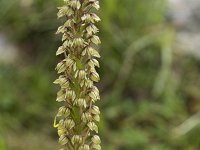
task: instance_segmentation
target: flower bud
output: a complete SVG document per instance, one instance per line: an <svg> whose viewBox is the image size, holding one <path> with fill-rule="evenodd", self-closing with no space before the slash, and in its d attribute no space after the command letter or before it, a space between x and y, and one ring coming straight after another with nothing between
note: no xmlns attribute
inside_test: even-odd
<svg viewBox="0 0 200 150"><path fill-rule="evenodd" d="M65 134L65 130L63 129L58 129L58 135L60 136Z"/></svg>
<svg viewBox="0 0 200 150"><path fill-rule="evenodd" d="M85 78L86 76L86 72L84 70L80 70L79 73L79 78L80 80Z"/></svg>
<svg viewBox="0 0 200 150"><path fill-rule="evenodd" d="M93 148L97 150L101 150L101 146L98 144L99 145L95 144L94 143Z"/></svg>
<svg viewBox="0 0 200 150"><path fill-rule="evenodd" d="M65 32L65 30L64 26L60 26L57 31L56 34L63 33Z"/></svg>
<svg viewBox="0 0 200 150"><path fill-rule="evenodd" d="M83 87L85 83L85 80L82 80L80 84L81 87Z"/></svg>
<svg viewBox="0 0 200 150"><path fill-rule="evenodd" d="M102 142L101 141L98 135L94 135L91 140L92 140L93 143L98 145Z"/></svg>
<svg viewBox="0 0 200 150"><path fill-rule="evenodd" d="M70 16L75 13L73 12L74 11L70 8L66 6L62 6L64 7L58 7L59 11L57 15L58 18L64 17L65 15Z"/></svg>
<svg viewBox="0 0 200 150"><path fill-rule="evenodd" d="M95 1L95 3L94 1L92 5L95 9L99 10L100 6L99 5L99 1Z"/></svg>
<svg viewBox="0 0 200 150"><path fill-rule="evenodd" d="M59 74L65 71L65 65L63 61L59 63L58 63L56 67L56 69L58 73Z"/></svg>
<svg viewBox="0 0 200 150"><path fill-rule="evenodd" d="M82 21L84 21L88 23L93 23L101 21L100 20L100 19L96 14L92 13L88 14L90 13L86 14L85 14L81 17Z"/></svg>
<svg viewBox="0 0 200 150"><path fill-rule="evenodd" d="M91 79L96 82L99 82L100 78L97 72L91 72Z"/></svg>
<svg viewBox="0 0 200 150"><path fill-rule="evenodd" d="M75 38L73 42L75 46L84 46L84 40L81 38Z"/></svg>
<svg viewBox="0 0 200 150"><path fill-rule="evenodd" d="M100 116L98 115L94 115L94 117L93 117L95 121L99 122L100 120Z"/></svg>
<svg viewBox="0 0 200 150"><path fill-rule="evenodd" d="M60 135L59 142L61 145L64 145L68 143L68 139L63 135L61 137Z"/></svg>
<svg viewBox="0 0 200 150"><path fill-rule="evenodd" d="M99 108L97 106L93 105L91 109L91 113L95 115L99 115L100 113Z"/></svg>
<svg viewBox="0 0 200 150"><path fill-rule="evenodd" d="M91 39L92 42L97 45L101 43L101 42L98 36L94 35Z"/></svg>
<svg viewBox="0 0 200 150"><path fill-rule="evenodd" d="M57 94L57 98L56 101L60 102L65 101L65 95L61 89Z"/></svg>
<svg viewBox="0 0 200 150"><path fill-rule="evenodd" d="M64 135L67 133L68 133L65 127L58 126L58 134L59 136Z"/></svg>
<svg viewBox="0 0 200 150"><path fill-rule="evenodd" d="M96 131L94 132L98 133L98 128L94 122L89 122L87 125L91 131Z"/></svg>
<svg viewBox="0 0 200 150"><path fill-rule="evenodd" d="M88 78L85 82L85 86L88 88L91 88L93 86L93 82L90 80Z"/></svg>
<svg viewBox="0 0 200 150"><path fill-rule="evenodd" d="M57 55L59 55L65 52L65 50L63 46L60 46L57 51L56 54Z"/></svg>
<svg viewBox="0 0 200 150"><path fill-rule="evenodd" d="M92 24L93 25L89 25L86 29L88 36L92 36L90 35L97 33L99 31L97 27L96 26Z"/></svg>
<svg viewBox="0 0 200 150"><path fill-rule="evenodd" d="M63 44L63 45L65 48L73 46L73 42L70 40L66 40Z"/></svg>
<svg viewBox="0 0 200 150"><path fill-rule="evenodd" d="M76 97L76 96L75 92L71 90L67 90L66 95L65 96L68 101L74 101Z"/></svg>
<svg viewBox="0 0 200 150"><path fill-rule="evenodd" d="M73 136L71 141L73 145L77 144L81 144L83 139L82 138L80 135L75 135Z"/></svg>
<svg viewBox="0 0 200 150"><path fill-rule="evenodd" d="M62 88L68 88L69 87L69 83L66 78L61 75L62 76L58 76L60 77L53 82L55 84L60 84L58 85L62 86Z"/></svg>
<svg viewBox="0 0 200 150"><path fill-rule="evenodd" d="M80 98L80 99L77 100L77 104L79 107L83 107L86 108L87 106L85 99Z"/></svg>
<svg viewBox="0 0 200 150"><path fill-rule="evenodd" d="M70 59L71 58L67 58L65 59L66 65L66 67L70 67L69 68L75 63L74 60Z"/></svg>
<svg viewBox="0 0 200 150"><path fill-rule="evenodd" d="M63 106L59 108L57 115L58 117L62 116L67 117L70 115L70 110L64 106Z"/></svg>
<svg viewBox="0 0 200 150"><path fill-rule="evenodd" d="M87 122L91 121L92 119L92 117L90 113L86 112L87 113L83 113L81 117L81 120L86 123Z"/></svg>
<svg viewBox="0 0 200 150"><path fill-rule="evenodd" d="M92 68L96 67L94 66L100 67L99 62L95 59L91 59L88 63L88 65Z"/></svg>
<svg viewBox="0 0 200 150"><path fill-rule="evenodd" d="M73 120L72 119L69 119L65 120L64 124L65 122L65 127L70 130L71 129L75 126L75 124Z"/></svg>
<svg viewBox="0 0 200 150"><path fill-rule="evenodd" d="M98 89L94 88L93 88L91 92L90 91L89 95L93 102L94 102L100 99L99 93Z"/></svg>
<svg viewBox="0 0 200 150"><path fill-rule="evenodd" d="M83 144L85 145L83 145L78 149L81 150L90 150L90 149L89 145Z"/></svg>
<svg viewBox="0 0 200 150"><path fill-rule="evenodd" d="M100 58L100 56L99 52L95 49L92 47L90 46L86 48L86 52L87 51L89 57L95 57Z"/></svg>
<svg viewBox="0 0 200 150"><path fill-rule="evenodd" d="M61 119L58 124L58 128L64 128L65 127L65 123L63 119Z"/></svg>
<svg viewBox="0 0 200 150"><path fill-rule="evenodd" d="M81 4L79 1L80 0L73 0L71 1L70 1L69 5L73 8L78 10L79 8L80 10Z"/></svg>

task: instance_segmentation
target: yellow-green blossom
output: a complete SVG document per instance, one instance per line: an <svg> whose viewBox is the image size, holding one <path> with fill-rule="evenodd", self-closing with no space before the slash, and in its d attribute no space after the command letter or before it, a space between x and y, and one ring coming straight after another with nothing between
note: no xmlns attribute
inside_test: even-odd
<svg viewBox="0 0 200 150"><path fill-rule="evenodd" d="M94 149L98 150L102 149L100 145L101 141L98 135L98 128L97 124L100 120L100 113L99 109L95 104L96 101L100 100L99 92L98 88L94 84L94 82L99 82L100 78L95 68L100 66L97 58L101 58L96 46L101 43L99 38L96 34L100 31L95 25L95 23L100 21L100 18L93 11L99 9L99 0L64 0L64 6L58 7L58 18L63 18L65 21L63 25L59 27L56 33L58 34L62 33L62 45L57 49L56 55L61 56L62 60L57 64L56 69L59 75L58 79L55 80L54 83L59 85L60 89L57 94L57 99L55 100L63 104L59 109L54 121L54 127L57 128L58 133L59 137L59 142L62 146L62 150L90 150Z"/></svg>

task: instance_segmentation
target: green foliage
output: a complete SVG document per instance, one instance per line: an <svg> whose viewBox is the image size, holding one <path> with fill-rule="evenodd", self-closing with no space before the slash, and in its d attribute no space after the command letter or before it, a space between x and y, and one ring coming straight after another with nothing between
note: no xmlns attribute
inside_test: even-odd
<svg viewBox="0 0 200 150"><path fill-rule="evenodd" d="M0 139L0 149L2 150L6 150L6 148L4 140L1 136Z"/></svg>

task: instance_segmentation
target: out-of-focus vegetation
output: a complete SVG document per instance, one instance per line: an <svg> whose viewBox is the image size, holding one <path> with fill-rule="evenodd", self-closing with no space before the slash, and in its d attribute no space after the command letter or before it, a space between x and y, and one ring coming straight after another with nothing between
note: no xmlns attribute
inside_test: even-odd
<svg viewBox="0 0 200 150"><path fill-rule="evenodd" d="M102 99L99 104L102 112L100 127L103 149L109 150L200 150L200 128L199 124L200 98L199 89L200 91L200 61L189 56L184 56L177 53L173 47L173 43L176 33L172 26L166 21L166 5L164 0L103 0L99 2L102 5L100 14L102 21L99 25L101 31L100 36L102 41L101 50L101 67L99 71L101 76L101 83L98 85L100 89ZM55 56L55 52L60 43L59 37L54 34L60 22L56 19L56 7L63 1L59 0L46 1L48 0L0 0L0 33L4 34L17 45L20 50L18 60L11 64L0 63L0 149L31 150L57 149L57 136L55 131L52 126L54 116L58 107L55 101L57 89L52 83L56 77L54 69L55 65L58 60Z"/></svg>

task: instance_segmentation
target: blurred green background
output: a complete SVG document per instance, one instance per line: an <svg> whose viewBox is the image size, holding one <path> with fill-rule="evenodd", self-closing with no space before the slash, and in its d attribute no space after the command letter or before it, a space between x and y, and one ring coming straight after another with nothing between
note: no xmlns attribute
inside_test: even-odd
<svg viewBox="0 0 200 150"><path fill-rule="evenodd" d="M101 10L99 14L102 20L98 25L101 31L99 35L102 41L100 53L102 57L100 61L102 67L98 70L100 73L101 81L98 85L101 93L101 101L99 105L101 109L101 123L99 124L102 141L103 150L200 150L200 59L189 55L184 55L178 51L178 47L174 48L174 43L176 36L176 28L167 19L167 5L165 0L100 0ZM0 150L53 150L58 149L56 130L53 127L53 120L59 105L55 100L58 88L52 83L57 77L54 67L59 60L55 55L57 48L61 43L60 36L55 35L57 28L61 23L56 16L57 11L56 7L62 4L62 0L0 0Z"/></svg>

